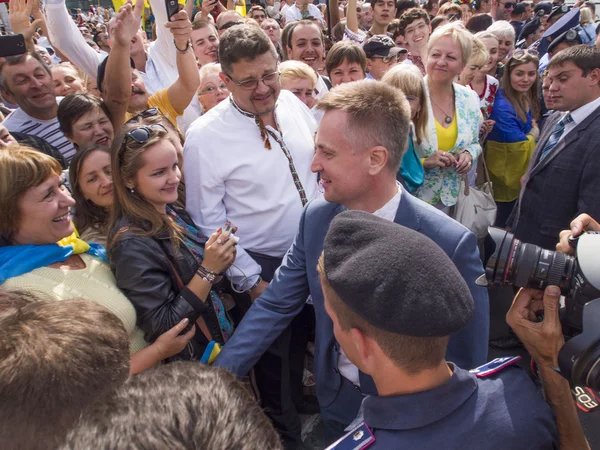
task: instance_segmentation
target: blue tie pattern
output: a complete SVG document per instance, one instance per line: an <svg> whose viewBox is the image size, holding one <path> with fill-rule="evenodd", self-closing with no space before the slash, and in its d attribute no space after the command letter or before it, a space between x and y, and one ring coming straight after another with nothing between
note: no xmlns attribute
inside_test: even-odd
<svg viewBox="0 0 600 450"><path fill-rule="evenodd" d="M555 148L560 139L564 133L565 128L567 124L573 122L572 116L568 112L557 124L554 130L540 154L540 162L546 156Z"/></svg>

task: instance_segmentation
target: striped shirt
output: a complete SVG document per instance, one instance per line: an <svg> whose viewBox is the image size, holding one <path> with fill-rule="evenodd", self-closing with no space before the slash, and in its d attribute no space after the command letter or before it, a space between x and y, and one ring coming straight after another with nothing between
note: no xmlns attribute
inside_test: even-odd
<svg viewBox="0 0 600 450"><path fill-rule="evenodd" d="M68 140L59 128L59 123L56 117L49 120L41 120L31 117L20 108L18 108L7 116L2 124L10 131L19 132L39 137L60 151L67 163L72 159L76 152L74 145Z"/></svg>

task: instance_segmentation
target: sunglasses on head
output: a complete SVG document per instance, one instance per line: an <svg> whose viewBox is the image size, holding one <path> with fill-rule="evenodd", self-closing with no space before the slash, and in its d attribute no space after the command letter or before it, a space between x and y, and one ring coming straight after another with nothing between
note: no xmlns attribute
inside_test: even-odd
<svg viewBox="0 0 600 450"><path fill-rule="evenodd" d="M157 107L154 107L147 109L138 114L134 116L130 119L125 122L125 125L136 123L140 118L143 119L156 116L160 114L159 108Z"/></svg>
<svg viewBox="0 0 600 450"><path fill-rule="evenodd" d="M152 130L156 130L161 131L167 133L167 129L161 124L154 124L152 125L146 126L133 129L126 133L125 138L130 138L139 144L143 144L147 142L151 138L152 134Z"/></svg>
<svg viewBox="0 0 600 450"><path fill-rule="evenodd" d="M158 124L151 125L135 128L126 133L118 153L120 167L123 165L123 160L126 147L126 142L130 139L134 141L139 144L143 144L147 142L151 139L153 130L161 132L168 133L167 129L162 125Z"/></svg>
<svg viewBox="0 0 600 450"><path fill-rule="evenodd" d="M537 51L533 50L521 49L516 49L511 56L515 59L519 60L528 55L538 58L539 58L539 54Z"/></svg>

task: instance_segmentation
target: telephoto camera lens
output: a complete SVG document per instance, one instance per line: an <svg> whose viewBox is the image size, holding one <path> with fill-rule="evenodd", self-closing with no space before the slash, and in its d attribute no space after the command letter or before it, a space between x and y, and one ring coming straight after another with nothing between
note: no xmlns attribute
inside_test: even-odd
<svg viewBox="0 0 600 450"><path fill-rule="evenodd" d="M489 227L489 237L485 245L485 267L487 280L491 286L506 285L512 285L543 290L550 285L560 286L563 296L567 294L570 290L576 266L575 258L559 252L543 249L535 245L524 243L514 237L512 233L500 228Z"/></svg>

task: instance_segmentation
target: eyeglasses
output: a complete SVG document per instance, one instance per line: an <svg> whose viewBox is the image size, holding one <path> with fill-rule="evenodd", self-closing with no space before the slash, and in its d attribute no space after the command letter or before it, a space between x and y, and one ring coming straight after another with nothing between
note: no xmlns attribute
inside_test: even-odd
<svg viewBox="0 0 600 450"><path fill-rule="evenodd" d="M211 94L213 95L217 93L217 89L218 91L225 92L229 90L225 84L221 84L217 87L218 86L209 86L202 90L200 92L201 95L207 94Z"/></svg>
<svg viewBox="0 0 600 450"><path fill-rule="evenodd" d="M399 54L388 56L382 56L376 55L369 57L371 58L375 58L382 59L383 64L387 64L394 61L394 62L398 62L400 59L400 53L397 53Z"/></svg>
<svg viewBox="0 0 600 450"><path fill-rule="evenodd" d="M449 22L452 22L457 20L461 20L461 15L457 13L451 13L453 14L449 14L446 16Z"/></svg>
<svg viewBox="0 0 600 450"><path fill-rule="evenodd" d="M268 86L275 84L279 80L280 72L276 71L271 73L264 76L260 79L252 79L246 80L242 82L239 82L233 78L228 74L224 74L238 86L246 90L252 90L256 89L261 81Z"/></svg>
<svg viewBox="0 0 600 450"><path fill-rule="evenodd" d="M237 21L235 22L231 21L222 25L219 29L219 31L227 30L228 29L234 26L243 24L245 23L241 21Z"/></svg>
<svg viewBox="0 0 600 450"><path fill-rule="evenodd" d="M515 4L516 3L510 2L508 2L504 3L500 2L498 3L503 4L505 9L509 9L514 8Z"/></svg>
<svg viewBox="0 0 600 450"><path fill-rule="evenodd" d="M134 116L130 119L125 122L125 125L131 124L137 122L139 118L143 119L156 116L160 114L159 108L157 107L153 107L145 110Z"/></svg>

